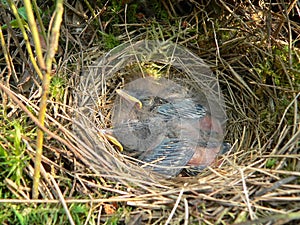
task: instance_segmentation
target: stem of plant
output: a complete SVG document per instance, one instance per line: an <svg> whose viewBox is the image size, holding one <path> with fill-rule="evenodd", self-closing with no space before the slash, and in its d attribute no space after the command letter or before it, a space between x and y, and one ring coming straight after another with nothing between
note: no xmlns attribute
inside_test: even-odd
<svg viewBox="0 0 300 225"><path fill-rule="evenodd" d="M26 46L27 50L28 53L32 64L35 70L40 78L43 79L42 76L43 78L42 72L40 68L36 62L32 49L30 43L29 39L24 26L22 22L22 20L19 15L17 10L16 6L12 0L8 0L9 5L13 13L16 18L18 25L21 30L23 37L23 38L25 41ZM42 69L44 69L43 67Z"/></svg>
<svg viewBox="0 0 300 225"><path fill-rule="evenodd" d="M54 22L51 28L51 32L49 44L47 48L46 57L46 72L43 77L42 90L42 95L40 103L39 120L40 123L43 127L44 125L47 106L47 102L50 84L52 73L52 64L58 45L60 26L62 21L63 9L63 0L57 0L56 4L56 8L53 14L54 16ZM37 143L36 150L35 167L33 181L32 198L37 199L39 194L38 190L40 175L41 161L42 157L43 143L44 134L42 130L38 128L37 135Z"/></svg>
<svg viewBox="0 0 300 225"><path fill-rule="evenodd" d="M42 155L43 145L44 132L40 129L38 129L37 132L36 154L35 159L35 166L33 179L32 198L37 200L39 192L38 190L40 175L40 171ZM46 73L44 76L42 87L43 90L42 93L40 104L39 116L38 118L41 125L44 126L46 112L47 102L48 95L51 77L51 74Z"/></svg>
<svg viewBox="0 0 300 225"><path fill-rule="evenodd" d="M39 65L43 72L44 69L45 71L45 61L43 57L43 54L41 45L39 32L34 16L32 8L32 4L31 4L30 0L24 0L24 3L28 19L28 22L30 27L31 33L33 40L35 48L37 58Z"/></svg>

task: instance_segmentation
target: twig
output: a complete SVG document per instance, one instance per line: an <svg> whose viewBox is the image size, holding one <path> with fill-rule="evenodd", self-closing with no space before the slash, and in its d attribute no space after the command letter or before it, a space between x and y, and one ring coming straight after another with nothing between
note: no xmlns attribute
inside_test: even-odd
<svg viewBox="0 0 300 225"><path fill-rule="evenodd" d="M184 202L185 210L184 225L188 225L189 223L189 207L188 209L189 205L188 207L188 202L186 198L183 199Z"/></svg>
<svg viewBox="0 0 300 225"><path fill-rule="evenodd" d="M15 75L15 71L13 70L13 66L12 59L8 51L3 34L1 26L0 27L0 40L2 48L2 49L6 63L8 71L8 74L7 83L9 83L9 78L12 73L12 71ZM16 77L16 75L13 76Z"/></svg>
<svg viewBox="0 0 300 225"><path fill-rule="evenodd" d="M241 168L240 171L241 177L243 188L244 193L246 200L246 204L248 208L249 213L252 220L257 218L254 212L253 212L249 197L248 191L244 175L244 172Z"/></svg>
<svg viewBox="0 0 300 225"><path fill-rule="evenodd" d="M48 174L48 175L50 178L56 190L59 197L60 201L62 204L68 218L71 225L75 225L75 223L69 210L63 195L57 183L51 174Z"/></svg>
<svg viewBox="0 0 300 225"><path fill-rule="evenodd" d="M179 204L183 194L186 186L187 186L187 183L185 183L180 192L177 199L171 212L166 222L165 221L165 225L168 225L170 222L175 213L176 210Z"/></svg>

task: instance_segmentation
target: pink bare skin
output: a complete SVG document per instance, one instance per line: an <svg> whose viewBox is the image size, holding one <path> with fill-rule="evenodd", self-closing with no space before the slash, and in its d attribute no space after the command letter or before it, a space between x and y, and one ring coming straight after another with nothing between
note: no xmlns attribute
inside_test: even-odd
<svg viewBox="0 0 300 225"><path fill-rule="evenodd" d="M220 145L214 148L208 148L197 146L194 154L190 161L189 160L188 165L195 166L207 166L211 164L215 160L216 156L220 151L221 147L221 142ZM219 121L210 116L206 116L199 121L199 126L201 130L206 131L213 131L221 135L223 134L223 130Z"/></svg>

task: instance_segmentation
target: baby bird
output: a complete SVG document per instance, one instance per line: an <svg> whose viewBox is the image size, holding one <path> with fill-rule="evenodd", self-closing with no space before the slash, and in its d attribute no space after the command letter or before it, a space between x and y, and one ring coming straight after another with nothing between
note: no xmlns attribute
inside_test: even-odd
<svg viewBox="0 0 300 225"><path fill-rule="evenodd" d="M155 96L152 94L140 93L130 90L116 90L120 98L120 104L115 108L114 115L114 122L113 134L128 152L134 152L137 158L143 162L141 166L168 177L176 177L184 168L187 174L195 175L213 162L221 150L228 148L227 144L222 143L223 134L223 130L219 121L211 116L206 107L199 104L193 99L181 94L174 94L171 96Z"/></svg>

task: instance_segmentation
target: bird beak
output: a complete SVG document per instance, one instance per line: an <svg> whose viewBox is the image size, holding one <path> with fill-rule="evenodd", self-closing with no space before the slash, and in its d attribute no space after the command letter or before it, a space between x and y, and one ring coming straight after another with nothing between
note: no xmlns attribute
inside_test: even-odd
<svg viewBox="0 0 300 225"><path fill-rule="evenodd" d="M124 90L119 89L115 91L117 92L117 94L121 97L130 102L134 103L138 105L139 109L141 109L143 105L142 106L142 102L138 99L129 94Z"/></svg>

